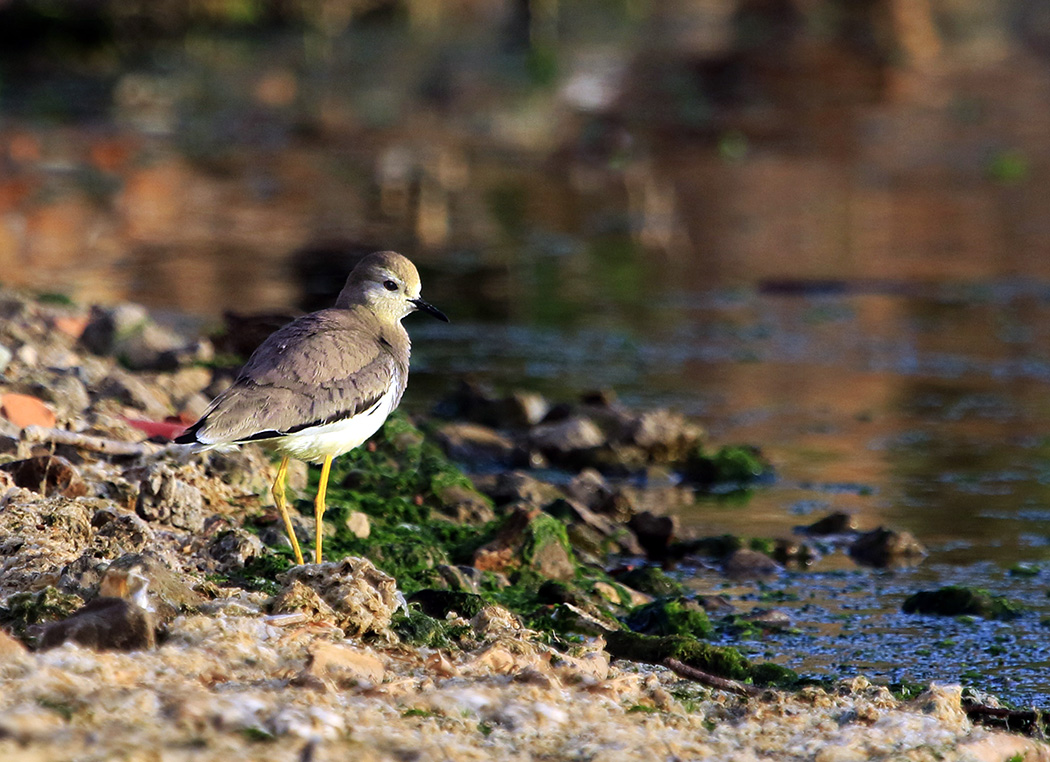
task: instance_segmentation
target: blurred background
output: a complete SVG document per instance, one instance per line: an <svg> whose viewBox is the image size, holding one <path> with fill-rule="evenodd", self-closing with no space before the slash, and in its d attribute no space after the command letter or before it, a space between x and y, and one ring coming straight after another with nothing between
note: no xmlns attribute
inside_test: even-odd
<svg viewBox="0 0 1050 762"><path fill-rule="evenodd" d="M805 584L827 586L822 628L838 636L840 605L866 612L878 641L925 627L900 618L899 599L919 584L966 580L1020 596L1047 614L1048 569L1021 579L1007 575L1017 562L1043 563L1050 550L1050 4L1021 0L0 0L0 282L84 303L139 301L176 323L215 328L224 311L285 313L329 305L357 255L380 248L396 248L421 265L425 297L453 317L449 326L409 317L415 348L407 408L425 411L465 373L499 389L527 387L564 399L596 387L612 388L630 405L672 405L702 421L716 440L756 442L774 460L779 479L743 504L712 500L682 511L693 530L779 536L829 510L849 510L864 529L883 523L914 532L932 553L923 567L891 578L841 576L849 561L826 559ZM940 677L944 663L994 668L990 687L1021 699L1045 697L1043 637L1036 620L953 640L971 651L919 651L905 639L896 653L808 654L805 666L819 671L843 659L872 674ZM1018 646L1008 658L984 648L993 636Z"/></svg>

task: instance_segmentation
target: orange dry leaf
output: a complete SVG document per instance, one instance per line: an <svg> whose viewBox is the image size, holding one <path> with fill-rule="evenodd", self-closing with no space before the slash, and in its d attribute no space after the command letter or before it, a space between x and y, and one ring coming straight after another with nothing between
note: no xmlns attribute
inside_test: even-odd
<svg viewBox="0 0 1050 762"><path fill-rule="evenodd" d="M55 415L49 407L38 398L28 395L13 393L8 393L0 397L0 413L18 427L23 428L32 425L48 427L54 427L56 423Z"/></svg>

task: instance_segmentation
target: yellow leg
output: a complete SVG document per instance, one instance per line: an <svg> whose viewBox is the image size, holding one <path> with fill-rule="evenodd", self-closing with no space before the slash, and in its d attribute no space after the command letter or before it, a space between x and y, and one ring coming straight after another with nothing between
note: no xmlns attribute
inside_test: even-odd
<svg viewBox="0 0 1050 762"><path fill-rule="evenodd" d="M278 472L271 491L276 504L282 516L288 536L292 544L297 563L303 565L304 561L286 505L285 482L289 457L284 457L279 467Z"/></svg>
<svg viewBox="0 0 1050 762"><path fill-rule="evenodd" d="M316 535L315 558L316 563L322 563L323 516L325 511L325 504L326 492L333 456L327 455L323 461L319 484L315 500L315 523Z"/></svg>

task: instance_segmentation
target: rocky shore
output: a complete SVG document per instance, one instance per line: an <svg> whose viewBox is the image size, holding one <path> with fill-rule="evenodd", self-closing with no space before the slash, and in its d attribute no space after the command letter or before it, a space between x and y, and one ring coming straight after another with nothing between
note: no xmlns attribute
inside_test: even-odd
<svg viewBox="0 0 1050 762"><path fill-rule="evenodd" d="M525 392L500 397L464 383L423 419L394 416L370 445L339 460L330 487L325 563L296 567L268 490L275 469L266 452L255 447L201 455L169 443L231 379L236 367L209 339L175 334L134 305L92 309L0 290L0 753L21 760L280 758L284 759L616 759L835 760L1050 760L1047 747L1026 737L972 725L957 686L930 686L908 698L854 675L821 684L707 641L714 626L785 627L776 610L744 616L722 599L692 595L664 569L695 558L738 580L760 579L787 564L805 564L826 542L839 542L859 564L886 565L922 555L916 538L888 527L859 530L841 516L808 527L816 541L688 536L674 513L701 492L749 489L771 477L771 467L752 446L713 447L697 425L667 410L633 411L602 391L568 404ZM291 474L302 540L313 532L309 494L317 474L300 467Z"/></svg>

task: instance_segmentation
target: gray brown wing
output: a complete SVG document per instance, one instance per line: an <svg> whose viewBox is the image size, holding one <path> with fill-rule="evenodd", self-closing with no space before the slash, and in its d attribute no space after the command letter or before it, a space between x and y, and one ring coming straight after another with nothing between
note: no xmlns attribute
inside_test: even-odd
<svg viewBox="0 0 1050 762"><path fill-rule="evenodd" d="M201 419L175 441L223 444L270 438L297 431L312 425L332 422L361 413L375 406L392 384L399 399L407 378L407 369L397 362L388 345L347 311L325 310L299 319L272 334L250 357L233 385L219 396Z"/></svg>

